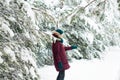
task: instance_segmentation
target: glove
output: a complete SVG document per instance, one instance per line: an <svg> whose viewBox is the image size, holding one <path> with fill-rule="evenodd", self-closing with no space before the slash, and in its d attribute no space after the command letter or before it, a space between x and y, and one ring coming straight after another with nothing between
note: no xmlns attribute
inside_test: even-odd
<svg viewBox="0 0 120 80"><path fill-rule="evenodd" d="M77 47L78 46L74 45L70 47L73 49L76 49Z"/></svg>
<svg viewBox="0 0 120 80"><path fill-rule="evenodd" d="M58 66L59 70L62 70L63 69L63 65L62 62L58 62Z"/></svg>

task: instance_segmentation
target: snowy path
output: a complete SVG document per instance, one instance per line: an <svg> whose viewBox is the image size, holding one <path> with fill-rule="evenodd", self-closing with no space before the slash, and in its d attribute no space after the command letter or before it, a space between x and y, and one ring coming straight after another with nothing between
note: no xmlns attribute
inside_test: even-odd
<svg viewBox="0 0 120 80"><path fill-rule="evenodd" d="M69 70L66 70L65 80L120 80L120 48L117 47L113 48L113 47L109 49L110 50L106 52L108 53L104 59L105 60L96 60L98 59L90 60L73 60L73 63L70 63L71 67ZM45 67L40 69L41 80L56 80L57 74L58 74L55 70L54 66L45 66Z"/></svg>

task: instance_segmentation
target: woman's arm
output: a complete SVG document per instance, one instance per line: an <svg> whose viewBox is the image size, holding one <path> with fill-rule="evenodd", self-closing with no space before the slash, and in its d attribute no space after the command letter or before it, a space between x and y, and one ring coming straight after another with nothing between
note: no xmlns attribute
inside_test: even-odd
<svg viewBox="0 0 120 80"><path fill-rule="evenodd" d="M64 46L65 50L65 51L75 49L78 47L74 45L75 46L65 47Z"/></svg>
<svg viewBox="0 0 120 80"><path fill-rule="evenodd" d="M65 49L65 51L70 50L72 50L71 46L69 47L64 47Z"/></svg>

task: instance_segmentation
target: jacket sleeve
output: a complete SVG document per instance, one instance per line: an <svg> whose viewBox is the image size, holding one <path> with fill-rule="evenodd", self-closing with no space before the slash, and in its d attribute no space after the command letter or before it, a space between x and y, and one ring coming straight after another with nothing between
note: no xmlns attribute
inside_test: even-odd
<svg viewBox="0 0 120 80"><path fill-rule="evenodd" d="M69 47L64 47L65 49L65 51L70 50L72 50L71 46Z"/></svg>

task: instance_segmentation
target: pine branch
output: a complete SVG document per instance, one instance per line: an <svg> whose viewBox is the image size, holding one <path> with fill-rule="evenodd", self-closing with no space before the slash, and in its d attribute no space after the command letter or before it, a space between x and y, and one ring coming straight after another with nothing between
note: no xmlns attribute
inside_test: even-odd
<svg viewBox="0 0 120 80"><path fill-rule="evenodd" d="M46 15L46 17L47 15L49 19L50 17L50 21L51 19L54 23L58 24L57 23L52 15L48 14L48 12L44 10L36 8L32 8L33 10L38 11Z"/></svg>
<svg viewBox="0 0 120 80"><path fill-rule="evenodd" d="M91 4L97 0L94 0L89 3L84 7L82 7L79 5L75 8L74 8L72 12L66 16L64 17L66 18L61 19L60 22L61 22L68 18L69 17L71 17L71 20L73 16L74 17L78 12L79 11L81 10L83 12L85 9L86 8Z"/></svg>
<svg viewBox="0 0 120 80"><path fill-rule="evenodd" d="M97 0L94 0L92 1L85 6L84 9L86 8L91 4Z"/></svg>
<svg viewBox="0 0 120 80"><path fill-rule="evenodd" d="M11 41L9 42L0 42L0 45L4 45L15 44L25 44L25 42L20 41L22 42L18 41Z"/></svg>
<svg viewBox="0 0 120 80"><path fill-rule="evenodd" d="M106 4L107 0L102 1ZM103 14L105 11L105 6L104 4L104 9Z"/></svg>

